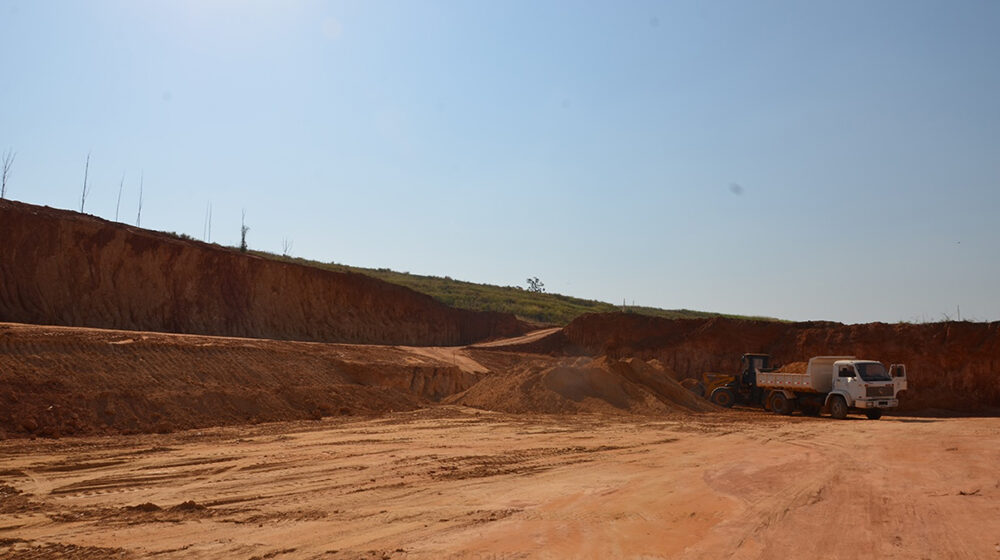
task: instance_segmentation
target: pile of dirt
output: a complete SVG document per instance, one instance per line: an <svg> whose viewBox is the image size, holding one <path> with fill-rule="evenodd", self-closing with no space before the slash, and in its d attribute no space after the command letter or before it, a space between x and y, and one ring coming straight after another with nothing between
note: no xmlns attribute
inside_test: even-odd
<svg viewBox="0 0 1000 560"><path fill-rule="evenodd" d="M491 410L515 413L546 413L569 414L578 413L655 414L702 412L716 410L710 403L693 395L674 380L672 374L655 361L647 362L635 359L620 360L603 357L595 358L579 357L531 363L508 372L490 374L467 390L445 400L450 403Z"/></svg>
<svg viewBox="0 0 1000 560"><path fill-rule="evenodd" d="M309 341L422 345L457 345L526 333L529 327L509 314L467 311L451 308L421 293L360 274L335 272L257 257L219 246L115 223L91 216L0 199L0 321L38 324Z"/></svg>
<svg viewBox="0 0 1000 560"><path fill-rule="evenodd" d="M373 414L414 409L473 386L487 371L457 348L437 355L425 349L360 345L327 344L24 325L0 324L0 434L55 436L101 433L169 432L174 430L251 422L297 420L339 415Z"/></svg>
<svg viewBox="0 0 1000 560"><path fill-rule="evenodd" d="M771 353L776 364L787 364L804 369L801 363L816 355L853 355L858 357L908 365L909 389L901 401L901 410L935 408L970 412L995 413L1000 406L1000 323L951 322L928 324L893 324L877 323L850 325L827 322L783 323L722 318L674 320L619 313L585 315L573 321L563 331L564 355L590 354L647 359L655 358L684 378L696 378L709 371L736 373L739 367L739 356L745 352ZM549 346L544 353L553 353Z"/></svg>
<svg viewBox="0 0 1000 560"><path fill-rule="evenodd" d="M788 373L805 374L808 369L808 361L802 361L798 362L793 362L785 364L780 365L776 371L784 373Z"/></svg>

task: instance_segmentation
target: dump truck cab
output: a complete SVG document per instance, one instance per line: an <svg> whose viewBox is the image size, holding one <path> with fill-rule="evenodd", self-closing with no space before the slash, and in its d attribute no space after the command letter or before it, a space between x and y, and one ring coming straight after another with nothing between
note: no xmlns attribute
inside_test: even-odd
<svg viewBox="0 0 1000 560"><path fill-rule="evenodd" d="M834 377L828 402L833 395L839 395L844 398L848 407L863 409L874 409L895 408L898 404L896 397L896 384L883 364L877 361L861 360L840 360L833 364Z"/></svg>

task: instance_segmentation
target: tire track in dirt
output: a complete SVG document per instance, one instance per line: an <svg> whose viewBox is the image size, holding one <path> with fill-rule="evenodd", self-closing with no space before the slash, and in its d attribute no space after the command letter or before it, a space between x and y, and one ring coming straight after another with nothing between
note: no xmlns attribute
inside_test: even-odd
<svg viewBox="0 0 1000 560"><path fill-rule="evenodd" d="M953 419L929 422L793 419L749 413L654 421L616 417L515 416L445 407L370 419L275 424L109 439L0 442L0 452L10 460L0 479L40 506L0 515L0 539L20 539L9 546L0 540L0 558L15 545L25 547L56 543L95 547L111 542L137 557L190 558L254 557L294 548L288 558L356 558L387 554L390 558L426 559L466 555L520 557L825 558L983 558L995 553L990 535L1000 530L1000 484L994 468L1000 458L994 419ZM97 492L88 495L48 494L43 491L72 485Z"/></svg>

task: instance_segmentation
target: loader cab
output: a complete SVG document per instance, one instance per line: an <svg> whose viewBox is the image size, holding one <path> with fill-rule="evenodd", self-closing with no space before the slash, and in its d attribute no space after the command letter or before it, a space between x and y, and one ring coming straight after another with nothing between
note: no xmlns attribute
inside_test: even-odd
<svg viewBox="0 0 1000 560"><path fill-rule="evenodd" d="M742 356L742 370L740 376L740 390L743 402L749 404L763 403L764 399L765 391L757 386L757 373L763 371L770 371L774 369L770 364L771 358L769 354L761 354L747 353Z"/></svg>
<svg viewBox="0 0 1000 560"><path fill-rule="evenodd" d="M757 354L747 353L742 356L742 370L741 372L743 384L751 387L756 385L756 373L759 371L770 371L770 355L766 354Z"/></svg>

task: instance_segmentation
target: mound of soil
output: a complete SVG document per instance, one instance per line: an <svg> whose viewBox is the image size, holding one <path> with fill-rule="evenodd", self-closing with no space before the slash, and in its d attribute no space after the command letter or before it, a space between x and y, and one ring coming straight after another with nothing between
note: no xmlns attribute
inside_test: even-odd
<svg viewBox="0 0 1000 560"><path fill-rule="evenodd" d="M181 429L263 421L297 420L336 415L375 414L420 408L474 385L486 370L454 348L437 356L427 349L295 342L24 325L0 324L0 434L56 436L100 433L166 432Z"/></svg>
<svg viewBox="0 0 1000 560"><path fill-rule="evenodd" d="M359 274L335 272L257 257L227 248L115 223L91 216L0 199L0 321L40 324L309 341L421 345L461 345L492 338L521 335L530 328L510 314L467 311L451 308L413 290Z"/></svg>
<svg viewBox="0 0 1000 560"><path fill-rule="evenodd" d="M852 355L862 358L908 365L909 389L901 400L901 410L933 408L994 414L1000 405L1000 322L988 323L952 322L928 324L892 324L876 323L853 325L825 322L779 323L722 318L673 320L618 313L585 315L571 322L564 330L566 354L584 353L617 357L655 358L684 378L699 378L704 371L735 372L739 369L739 357L746 352L770 353L776 364L789 364L781 369L788 371L805 370L805 362L815 355Z"/></svg>
<svg viewBox="0 0 1000 560"><path fill-rule="evenodd" d="M509 372L490 374L467 390L444 401L484 409L516 413L574 413L653 414L702 412L716 410L714 406L686 390L662 367L636 359L619 360L602 357L596 359L581 357L532 364Z"/></svg>
<svg viewBox="0 0 1000 560"><path fill-rule="evenodd" d="M788 373L805 374L808 369L808 361L802 361L800 362L793 362L781 365L777 371L784 373Z"/></svg>

